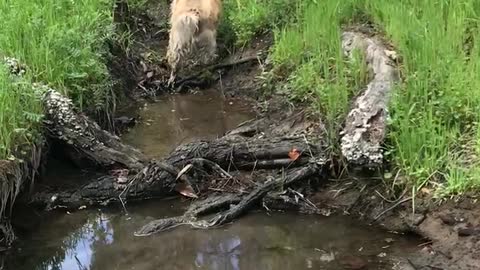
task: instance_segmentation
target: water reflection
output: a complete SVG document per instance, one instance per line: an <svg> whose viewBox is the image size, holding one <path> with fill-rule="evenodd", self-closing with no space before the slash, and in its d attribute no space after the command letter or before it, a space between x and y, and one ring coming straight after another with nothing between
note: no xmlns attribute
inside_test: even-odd
<svg viewBox="0 0 480 270"><path fill-rule="evenodd" d="M238 236L234 236L234 237L224 240L218 244L210 238L202 244L202 251L197 251L195 261L196 268L205 269L218 270L225 269L240 270L239 261L240 252L241 240Z"/></svg>
<svg viewBox="0 0 480 270"><path fill-rule="evenodd" d="M157 158L167 154L177 146L182 143L187 143L199 139L213 139L236 127L239 124L255 117L255 114L247 104L238 100L225 100L220 92L213 90L205 90L198 94L178 95L168 95L163 97L156 103L150 104L143 110L140 113L142 120L135 128L123 136L124 141L137 147L150 157Z"/></svg>
<svg viewBox="0 0 480 270"><path fill-rule="evenodd" d="M154 217L177 215L183 209L166 203L153 202L130 209L130 217L115 211L104 212L84 211L69 215L62 215L45 221L30 234L21 238L16 252L8 260L9 269L95 270L112 269L124 270L129 269L156 269L185 270L192 269L229 270L324 269L343 269L341 258L345 256L355 256L369 263L368 269L388 269L389 261L392 255L405 253L416 249L412 242L380 232L369 227L363 227L345 218L326 218L288 214L277 214L267 215L259 213L249 215L231 225L216 230L196 230L181 228L170 232L143 238L133 237L132 232ZM387 244L385 238L393 238L394 244ZM377 257L383 252L387 253L387 257Z"/></svg>
<svg viewBox="0 0 480 270"><path fill-rule="evenodd" d="M114 241L114 230L106 215L100 214L91 219L82 227L77 231L72 232L72 234L64 240L62 246L66 247L63 260L59 261L54 259L51 262L36 268L39 269L50 269L54 270L59 269L72 269L87 270L91 269L91 264L93 260L95 247L99 245L111 245Z"/></svg>

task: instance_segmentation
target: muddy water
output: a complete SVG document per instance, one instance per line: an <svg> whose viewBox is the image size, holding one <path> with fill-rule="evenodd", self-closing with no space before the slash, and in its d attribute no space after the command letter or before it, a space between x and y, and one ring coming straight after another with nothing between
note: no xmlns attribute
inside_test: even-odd
<svg viewBox="0 0 480 270"><path fill-rule="evenodd" d="M219 91L211 90L204 90L195 94L187 95L172 95L164 96L155 103L146 105L140 112L141 122L132 130L123 136L124 141L135 146L145 152L149 157L156 158L166 155L177 146L183 143L187 143L197 139L213 139L223 135L225 132L234 128L241 123L255 118L255 114L252 109L248 104L237 99L225 99Z"/></svg>
<svg viewBox="0 0 480 270"><path fill-rule="evenodd" d="M70 214L60 213L37 213L30 210L15 211L16 224L22 224L17 230L19 238L6 262L6 269L27 270L35 269L96 270L158 269L175 270L205 269L212 270L236 270L357 269L365 263L368 269L390 269L393 258L417 250L417 242L380 231L343 217L304 216L291 213L250 213L232 224L215 230L193 230L186 227L148 237L134 237L133 232L151 219L179 215L184 211L188 204L184 202L171 201L154 201L128 206L128 214L119 209L85 210ZM221 135L238 124L254 117L249 106L234 100L225 100L216 92L204 92L198 95L170 96L148 106L141 112L142 122L128 134L124 136L124 140L135 145L152 157L162 157L181 143L197 139L210 139ZM68 175L61 175L63 170L56 170L62 165L54 164L55 168L51 181L74 182L78 178L67 169Z"/></svg>
<svg viewBox="0 0 480 270"><path fill-rule="evenodd" d="M178 215L186 205L177 201L148 202L150 203L130 207L128 215L116 210L102 211L81 211L71 215L57 214L46 217L35 225L34 231L22 237L16 247L15 253L8 262L8 269L26 270L37 269L96 269L100 270L109 269L125 270L130 269L176 269L180 270L201 269L222 270L331 269L344 269L348 265L362 262L368 264L368 269L390 269L392 256L404 254L414 250L412 243L393 235L380 232L373 228L360 225L346 218L332 217L307 216L284 213L272 213L268 215L263 212L250 214L230 225L214 230L193 230L186 227L148 237L134 237L132 232L153 218Z"/></svg>

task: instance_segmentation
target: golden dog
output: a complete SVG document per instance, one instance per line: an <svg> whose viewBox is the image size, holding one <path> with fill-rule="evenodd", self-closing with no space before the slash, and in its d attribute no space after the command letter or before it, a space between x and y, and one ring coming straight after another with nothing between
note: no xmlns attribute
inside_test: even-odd
<svg viewBox="0 0 480 270"><path fill-rule="evenodd" d="M173 0L171 6L169 41L167 52L167 61L171 68L171 74L168 83L172 84L178 70L186 66L187 62L197 64L207 64L216 58L216 51L217 45L216 41L218 21L221 14L222 8L221 0Z"/></svg>

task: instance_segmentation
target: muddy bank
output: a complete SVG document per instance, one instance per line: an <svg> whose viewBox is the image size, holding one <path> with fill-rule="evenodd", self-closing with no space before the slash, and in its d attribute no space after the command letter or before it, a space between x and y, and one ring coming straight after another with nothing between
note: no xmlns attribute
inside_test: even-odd
<svg viewBox="0 0 480 270"><path fill-rule="evenodd" d="M390 231L402 234L417 234L425 238L420 252L408 258L415 269L478 269L480 265L480 236L478 231L480 219L480 207L475 197L467 197L457 200L451 200L440 202L425 194L415 198L415 208L408 192L400 197L391 195L382 183L372 183L371 179L358 177L343 181L336 181L328 185L321 191L311 195L310 200L320 208L325 209L333 213L346 214L367 223L379 225Z"/></svg>

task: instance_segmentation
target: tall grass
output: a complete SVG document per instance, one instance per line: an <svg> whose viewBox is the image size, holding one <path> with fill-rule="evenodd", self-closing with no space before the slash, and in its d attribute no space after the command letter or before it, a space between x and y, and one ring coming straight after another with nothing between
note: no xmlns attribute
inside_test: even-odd
<svg viewBox="0 0 480 270"><path fill-rule="evenodd" d="M113 0L84 0L80 1L64 0L0 0L0 20L2 24L0 31L0 53L17 58L30 67L34 80L46 82L71 97L81 108L94 105L102 107L111 94L108 72L103 60L106 53L104 42L113 31L112 17L113 7Z"/></svg>
<svg viewBox="0 0 480 270"><path fill-rule="evenodd" d="M479 166L480 132L478 123L480 119L480 2L475 0L458 1L448 0L422 0L418 1L404 0L393 1L385 0L327 0L323 1L292 1L301 4L290 14L294 19L282 19L295 22L275 31L275 43L271 52L275 67L273 72L284 78L283 86L294 99L305 101L322 114L327 124L330 143L337 144L339 126L348 109L349 102L352 96L365 82L365 70L358 61L346 62L340 51L340 36L343 24L354 22L359 14L365 15L382 30L393 43L404 61L401 68L404 81L396 91L390 107L392 119L389 127L387 156L409 180L409 184L419 189L427 184L435 187L440 195L449 195L463 192L480 187ZM248 21L250 17L259 18L239 9L237 24L249 27L242 21ZM250 9L262 9L262 5L258 4ZM248 33L241 27L236 27L237 31ZM255 1L238 1L250 5ZM265 25L257 22L253 25Z"/></svg>
<svg viewBox="0 0 480 270"><path fill-rule="evenodd" d="M9 158L19 150L25 146L36 141L39 135L39 128L42 115L42 109L40 99L33 90L29 81L12 77L6 67L0 64L0 159Z"/></svg>
<svg viewBox="0 0 480 270"><path fill-rule="evenodd" d="M81 108L90 108L103 109L113 102L113 96L110 77L104 60L107 55L105 41L110 38L113 33L113 0L84 0L80 1L64 0L0 0L0 20L2 24L0 31L0 56L7 56L16 58L30 67L23 82L13 81L3 68L0 73L0 159L14 153L19 144L28 141L27 136L39 133L36 121L41 110L40 101L34 97L34 93L29 84L36 81L46 83L67 95Z"/></svg>
<svg viewBox="0 0 480 270"><path fill-rule="evenodd" d="M283 25L291 20L296 9L301 2L288 0L223 0L223 6L224 14L223 18L224 22L221 26L222 34L234 35L233 39L238 47L244 45L257 35L268 31L268 29ZM230 33L224 33L227 31L233 31Z"/></svg>
<svg viewBox="0 0 480 270"><path fill-rule="evenodd" d="M362 56L357 53L356 61L346 61L341 50L341 25L345 18L350 18L354 16L356 11L354 3L340 3L336 1L322 1L317 3L313 2L297 10L296 16L299 23L276 32L272 56L276 72L287 73L285 86L292 97L297 100L310 102L322 115L327 126L329 144L336 149L339 129L343 118L347 112L350 99L363 83L361 78L365 78L365 68L361 60Z"/></svg>
<svg viewBox="0 0 480 270"><path fill-rule="evenodd" d="M403 68L406 77L403 87L397 92L392 105L393 121L390 134L393 161L409 176L413 184L418 188L428 183L435 183L438 190L444 194L460 193L476 187L480 184L477 172L474 168L478 161L472 160L465 162L465 154L475 159L477 148L462 149L462 145L479 144L468 142L477 135L480 106L480 51L479 46L480 4L477 0L457 1L443 1L425 0L412 2L405 0L393 2L385 0L378 1L368 0L365 7L374 18L375 22L384 27L385 31L394 42L405 61Z"/></svg>

